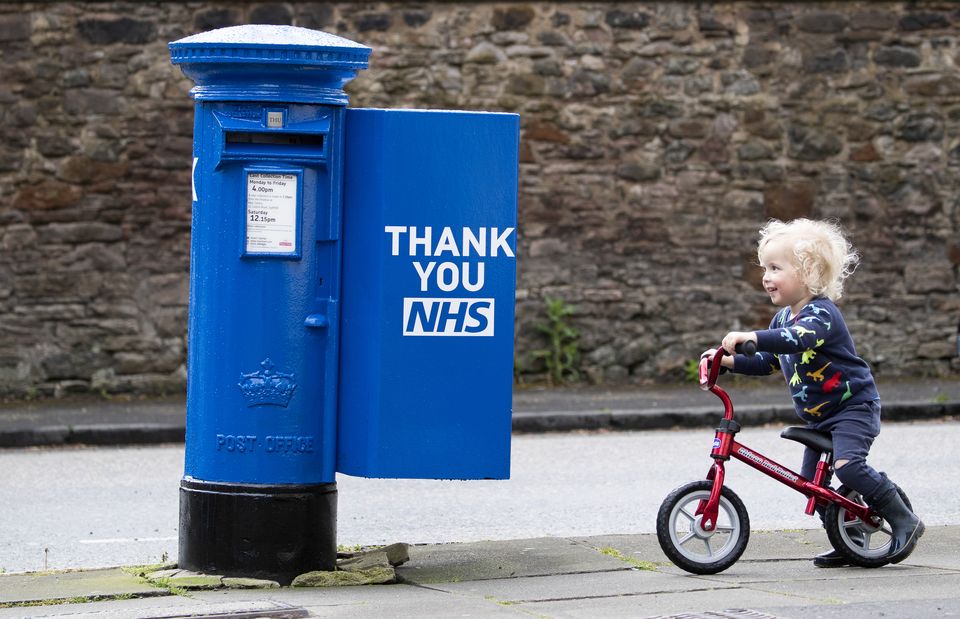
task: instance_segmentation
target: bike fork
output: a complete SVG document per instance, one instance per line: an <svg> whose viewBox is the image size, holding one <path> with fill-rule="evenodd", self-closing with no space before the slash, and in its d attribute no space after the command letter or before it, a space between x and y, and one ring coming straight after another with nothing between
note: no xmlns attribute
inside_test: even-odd
<svg viewBox="0 0 960 619"><path fill-rule="evenodd" d="M713 481L710 497L706 500L701 500L698 505L695 515L702 515L701 522L702 529L706 531L713 531L716 526L719 509L719 501L724 481L725 473L724 465L722 460L717 460L711 468L707 475L707 480Z"/></svg>

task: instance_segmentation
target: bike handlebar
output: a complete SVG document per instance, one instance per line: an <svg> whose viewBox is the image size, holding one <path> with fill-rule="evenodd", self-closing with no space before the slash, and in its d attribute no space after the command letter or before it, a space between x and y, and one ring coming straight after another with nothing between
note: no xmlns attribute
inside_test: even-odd
<svg viewBox="0 0 960 619"><path fill-rule="evenodd" d="M721 370L721 361L724 355L730 354L721 347L716 350L712 356L704 355L701 359L699 368L700 384L701 389L706 390L710 390L716 383ZM735 346L735 353L750 356L756 354L757 350L756 342L751 341L747 341Z"/></svg>

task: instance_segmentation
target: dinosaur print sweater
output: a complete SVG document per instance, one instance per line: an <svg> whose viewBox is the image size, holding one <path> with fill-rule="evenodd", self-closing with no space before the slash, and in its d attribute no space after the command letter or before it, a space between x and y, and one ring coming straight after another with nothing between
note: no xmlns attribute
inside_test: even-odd
<svg viewBox="0 0 960 619"><path fill-rule="evenodd" d="M854 344L839 310L828 298L816 297L794 317L789 307L782 308L774 317L768 330L756 331L758 353L751 357L738 354L734 360L734 371L742 374L761 375L770 374L778 369L782 371L793 399L797 414L805 421L815 423L822 420L846 406L880 399L869 365L857 355Z"/></svg>

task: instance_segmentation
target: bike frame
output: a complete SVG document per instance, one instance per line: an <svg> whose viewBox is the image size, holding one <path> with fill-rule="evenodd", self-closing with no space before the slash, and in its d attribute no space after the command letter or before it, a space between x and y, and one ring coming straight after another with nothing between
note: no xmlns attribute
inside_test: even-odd
<svg viewBox="0 0 960 619"><path fill-rule="evenodd" d="M711 457L715 460L707 475L707 479L714 482L709 499L700 501L696 513L701 519L701 525L704 530L711 531L716 527L721 490L725 479L725 462L732 458L743 462L762 473L808 497L806 514L813 515L816 504L840 503L852 516L875 525L880 521L867 507L850 500L828 487L826 483L830 465L826 457L822 457L818 465L814 480L809 480L735 440L741 426L735 421L732 402L727 393L716 384L721 368L721 360L726 353L721 347L712 357L706 356L701 359L699 368L701 389L709 391L721 399L724 405L724 417L716 431Z"/></svg>

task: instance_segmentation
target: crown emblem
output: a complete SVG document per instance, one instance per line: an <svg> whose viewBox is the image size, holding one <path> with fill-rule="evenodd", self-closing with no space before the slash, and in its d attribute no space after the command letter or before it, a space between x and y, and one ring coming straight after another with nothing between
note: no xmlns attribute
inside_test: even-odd
<svg viewBox="0 0 960 619"><path fill-rule="evenodd" d="M293 374L274 371L274 363L268 358L260 363L262 370L251 373L241 373L241 379L238 385L242 391L248 407L268 405L287 407L296 387Z"/></svg>

